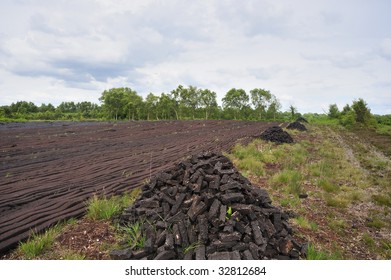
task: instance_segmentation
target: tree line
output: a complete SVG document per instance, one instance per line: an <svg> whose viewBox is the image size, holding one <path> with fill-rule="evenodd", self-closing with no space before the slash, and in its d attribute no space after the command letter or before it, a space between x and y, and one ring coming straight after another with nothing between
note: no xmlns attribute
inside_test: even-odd
<svg viewBox="0 0 391 280"><path fill-rule="evenodd" d="M375 116L371 114L370 108L369 108L367 103L361 98L357 100L353 100L352 105L346 104L340 111L336 104L330 104L329 107L328 114L328 118L337 120L342 125L346 127L352 127L356 125L367 127L376 127L378 122Z"/></svg>
<svg viewBox="0 0 391 280"><path fill-rule="evenodd" d="M192 86L185 87L180 85L169 93L162 93L158 95L150 93L144 98L134 90L126 87L109 89L104 91L99 99L100 105L89 102L63 102L56 107L49 103L38 106L31 102L21 101L0 107L0 118L19 119L54 120L93 119L136 120L162 120L219 119L254 120L289 120L298 116L297 110L292 106L288 112L281 112L281 103L270 91L259 88L252 89L248 94L245 90L233 88L226 93L222 100L222 106L218 106L216 93L208 89L203 89Z"/></svg>

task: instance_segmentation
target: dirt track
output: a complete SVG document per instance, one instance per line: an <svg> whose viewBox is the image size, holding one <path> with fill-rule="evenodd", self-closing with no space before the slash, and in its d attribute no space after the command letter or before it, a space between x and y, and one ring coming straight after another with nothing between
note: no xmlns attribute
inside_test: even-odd
<svg viewBox="0 0 391 280"><path fill-rule="evenodd" d="M238 141L245 143L260 135L263 130L275 123L227 121L168 121L164 122L137 122L105 123L97 122L0 124L0 253L13 247L20 241L28 237L32 229L39 231L61 220L83 215L86 200L94 194L118 194L142 185L151 175L174 164L184 157L207 150L220 151L227 151Z"/></svg>

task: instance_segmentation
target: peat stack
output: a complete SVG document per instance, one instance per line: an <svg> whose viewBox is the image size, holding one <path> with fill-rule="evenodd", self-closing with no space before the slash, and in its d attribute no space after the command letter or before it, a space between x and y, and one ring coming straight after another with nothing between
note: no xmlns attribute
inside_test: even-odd
<svg viewBox="0 0 391 280"><path fill-rule="evenodd" d="M307 128L301 123L297 121L296 121L292 123L290 123L287 127L287 129L292 129L302 131L307 131Z"/></svg>
<svg viewBox="0 0 391 280"><path fill-rule="evenodd" d="M273 142L281 144L284 143L293 143L293 140L291 136L279 126L273 126L266 129L262 134L261 132L260 138L264 140Z"/></svg>
<svg viewBox="0 0 391 280"><path fill-rule="evenodd" d="M125 210L120 218L120 224L127 226L143 220L139 234L145 236L144 248L128 248L112 251L111 256L116 259L186 259L209 260L218 259L222 260L237 259L299 259L304 249L301 245L292 238L292 229L288 222L288 216L272 205L268 193L264 190L254 186L236 170L228 158L222 155L207 152L196 156L192 156L189 160L181 162L171 169L161 173L154 177L149 184L142 187L142 191L134 204Z"/></svg>

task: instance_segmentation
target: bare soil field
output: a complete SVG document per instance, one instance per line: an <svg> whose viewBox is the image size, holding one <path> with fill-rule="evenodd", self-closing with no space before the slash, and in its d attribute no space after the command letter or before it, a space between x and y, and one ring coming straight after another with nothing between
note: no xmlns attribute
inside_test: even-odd
<svg viewBox="0 0 391 280"><path fill-rule="evenodd" d="M117 195L140 186L149 180L152 174L164 170L189 155L206 151L227 151L237 143L247 144L255 137L259 136L265 129L278 123L231 121L161 121L159 122L86 122L20 123L0 124L0 253L9 250L28 237L32 231L38 232L62 220L82 216L85 211L85 202L94 195Z"/></svg>

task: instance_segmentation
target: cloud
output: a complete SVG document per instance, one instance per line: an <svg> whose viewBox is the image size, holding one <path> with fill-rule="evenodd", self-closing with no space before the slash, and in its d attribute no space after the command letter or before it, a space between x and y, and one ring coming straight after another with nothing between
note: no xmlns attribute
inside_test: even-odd
<svg viewBox="0 0 391 280"><path fill-rule="evenodd" d="M358 95L370 96L376 99L375 93L384 98L390 88L375 85L389 80L391 51L391 42L388 29L391 23L387 13L389 5L382 2L368 4L364 1L274 1L246 0L241 2L213 0L209 1L103 0L70 1L26 0L20 1L3 0L0 5L0 102L5 103L18 97L37 100L51 96L57 99L72 97L78 99L98 98L102 90L115 86L127 86L137 90L141 94L169 92L179 84L192 85L216 91L220 100L231 87L243 88L247 90L257 87L268 89L280 98L285 108L292 102L302 111L320 111L324 104L348 101Z"/></svg>

